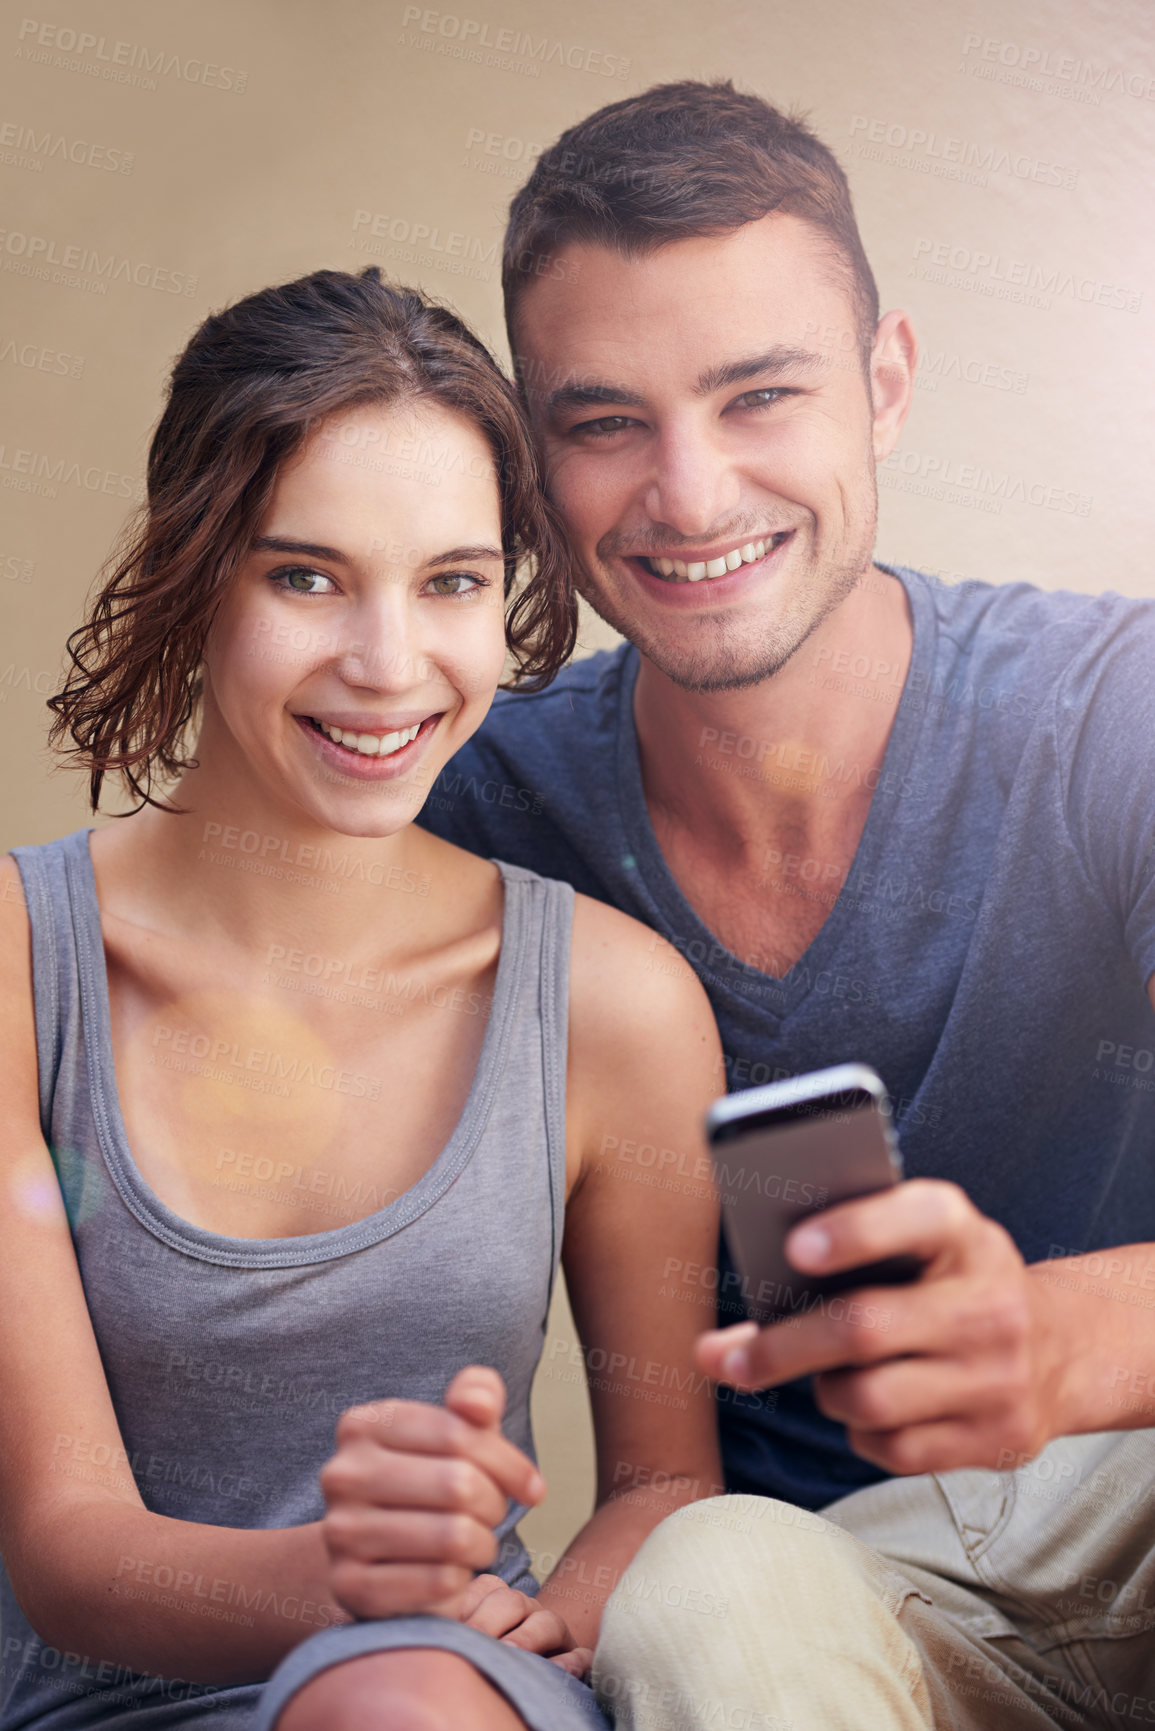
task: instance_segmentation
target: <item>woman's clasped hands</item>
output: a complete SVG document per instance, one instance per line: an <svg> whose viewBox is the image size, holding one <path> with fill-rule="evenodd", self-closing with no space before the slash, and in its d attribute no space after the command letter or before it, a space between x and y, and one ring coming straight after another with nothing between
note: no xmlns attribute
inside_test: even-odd
<svg viewBox="0 0 1155 1731"><path fill-rule="evenodd" d="M321 1529L331 1564L331 1589L338 1603L356 1620L425 1613L451 1618L526 1651L542 1654L575 1676L585 1676L592 1658L589 1649L578 1647L558 1613L485 1571L498 1555L496 1532L511 1502L532 1506L544 1499L546 1484L534 1463L501 1433L506 1388L496 1370L468 1365L453 1378L442 1406L406 1400L387 1400L346 1410L337 1423L337 1451L321 1471L320 1480L327 1507Z"/></svg>

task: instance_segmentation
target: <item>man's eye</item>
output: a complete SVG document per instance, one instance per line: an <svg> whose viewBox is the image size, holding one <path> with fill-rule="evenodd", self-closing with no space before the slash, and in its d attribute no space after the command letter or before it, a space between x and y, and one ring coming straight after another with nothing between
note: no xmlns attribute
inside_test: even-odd
<svg viewBox="0 0 1155 1731"><path fill-rule="evenodd" d="M571 428L571 434L583 436L602 437L616 433L629 426L634 424L630 416L612 415L580 423Z"/></svg>
<svg viewBox="0 0 1155 1731"><path fill-rule="evenodd" d="M737 399L736 406L748 408L762 408L770 406L791 393L779 387L767 387L745 393Z"/></svg>
<svg viewBox="0 0 1155 1731"><path fill-rule="evenodd" d="M488 586L487 580L476 575L458 572L441 574L430 579L428 586L434 594L442 596L454 596L463 594Z"/></svg>
<svg viewBox="0 0 1155 1731"><path fill-rule="evenodd" d="M291 567L281 569L271 574L271 579L276 586L293 593L316 595L335 592L335 586L330 578L320 572L304 567Z"/></svg>

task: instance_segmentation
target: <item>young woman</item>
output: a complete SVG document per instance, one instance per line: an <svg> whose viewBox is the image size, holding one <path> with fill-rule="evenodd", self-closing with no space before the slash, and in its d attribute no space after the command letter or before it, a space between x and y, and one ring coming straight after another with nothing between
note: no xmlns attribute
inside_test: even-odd
<svg viewBox="0 0 1155 1731"><path fill-rule="evenodd" d="M5 1120L0 1217L0 1632L3 1727L459 1727L556 1730L603 1722L583 1682L603 1602L644 1536L677 1505L718 1480L710 1392L691 1368L691 1345L709 1310L671 1297L666 1269L712 1265L716 1220L698 1129L719 1074L717 1037L703 992L632 920L530 873L466 855L413 824L442 767L482 720L511 654L515 679L548 680L573 646L574 606L561 538L541 494L516 398L485 351L452 315L367 273L318 273L210 317L178 362L150 455L145 520L72 642L73 669L53 708L90 775L94 810L110 773L138 796L131 816L4 860L0 903ZM545 1490L533 1463L528 1402L559 1254L581 1336L562 1362L589 1365L599 1464L597 1509L538 1595L515 1524ZM478 796L534 804L539 791L508 785ZM684 1176L647 1183L658 1152Z"/></svg>

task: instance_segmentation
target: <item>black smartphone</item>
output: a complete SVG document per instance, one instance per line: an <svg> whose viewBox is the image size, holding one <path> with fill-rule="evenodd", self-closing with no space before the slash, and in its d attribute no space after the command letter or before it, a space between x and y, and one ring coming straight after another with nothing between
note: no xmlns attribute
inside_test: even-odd
<svg viewBox="0 0 1155 1731"><path fill-rule="evenodd" d="M905 1283L916 1277L922 1265L914 1256L894 1257L828 1276L803 1275L786 1260L785 1237L798 1222L830 1206L887 1189L902 1180L902 1163L886 1089L877 1074L864 1064L847 1064L730 1094L712 1104L705 1125L721 1199L723 1226L749 1315L763 1324L806 1312L828 1296L868 1285Z"/></svg>

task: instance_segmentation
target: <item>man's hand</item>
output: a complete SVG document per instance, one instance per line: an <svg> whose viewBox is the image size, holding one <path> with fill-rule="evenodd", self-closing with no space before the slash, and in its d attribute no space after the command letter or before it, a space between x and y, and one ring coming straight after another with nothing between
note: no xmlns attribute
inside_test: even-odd
<svg viewBox="0 0 1155 1731"><path fill-rule="evenodd" d="M745 1389L759 1389L813 1373L815 1398L823 1413L846 1424L850 1445L864 1458L897 1475L1005 1464L1010 1455L1031 1457L1065 1428L1062 1394L1072 1346L1063 1339L1045 1286L1033 1279L1008 1233L977 1210L958 1186L937 1180L910 1180L890 1191L829 1209L794 1229L785 1244L790 1262L805 1274L828 1274L898 1254L912 1254L926 1264L920 1277L910 1285L859 1289L817 1301L809 1311L761 1330L751 1322L705 1335L698 1341L698 1364L711 1378Z"/></svg>
<svg viewBox="0 0 1155 1731"><path fill-rule="evenodd" d="M465 1591L457 1613L461 1621L509 1644L547 1657L561 1668L579 1678L585 1678L592 1662L592 1650L575 1646L574 1637L561 1617L534 1598L509 1586L497 1576L483 1574L477 1576Z"/></svg>
<svg viewBox="0 0 1155 1731"><path fill-rule="evenodd" d="M532 1462L500 1433L506 1393L499 1374L485 1367L473 1366L461 1370L447 1389L444 1406L392 1399L345 1411L337 1423L337 1451L320 1473L327 1509L321 1528L331 1561L331 1589L338 1602L356 1618L364 1619L427 1611L456 1618L476 1572L493 1562L497 1547L493 1529L505 1518L509 1500L536 1505L545 1494L545 1482Z"/></svg>

